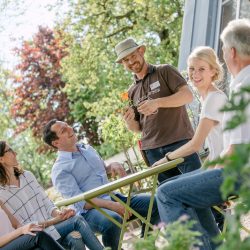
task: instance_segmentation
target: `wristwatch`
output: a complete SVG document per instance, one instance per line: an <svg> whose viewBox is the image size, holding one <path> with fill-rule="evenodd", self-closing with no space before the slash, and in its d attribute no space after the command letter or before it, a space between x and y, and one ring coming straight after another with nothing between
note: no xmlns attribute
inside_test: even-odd
<svg viewBox="0 0 250 250"><path fill-rule="evenodd" d="M165 159L166 157L167 161L171 161L172 159L169 158L169 154L173 152L169 152L165 154Z"/></svg>

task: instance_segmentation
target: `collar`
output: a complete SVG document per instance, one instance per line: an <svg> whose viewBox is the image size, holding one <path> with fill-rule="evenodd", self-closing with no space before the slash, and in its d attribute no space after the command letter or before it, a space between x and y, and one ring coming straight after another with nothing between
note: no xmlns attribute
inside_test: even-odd
<svg viewBox="0 0 250 250"><path fill-rule="evenodd" d="M147 71L147 72L143 79L138 79L135 73L134 76L135 83L137 83L146 78L147 75L153 73L155 69L155 66L151 64L148 64Z"/></svg>
<svg viewBox="0 0 250 250"><path fill-rule="evenodd" d="M62 158L66 160L72 160L73 158L73 154L78 152L61 151L57 151L59 152L57 153L59 158ZM84 148L85 148L83 144L78 144L76 145L78 149L83 147Z"/></svg>
<svg viewBox="0 0 250 250"><path fill-rule="evenodd" d="M241 70L235 77L231 83L230 86L230 92L231 92L237 88L237 87L242 81L246 76L250 74L250 65L247 66L242 69Z"/></svg>

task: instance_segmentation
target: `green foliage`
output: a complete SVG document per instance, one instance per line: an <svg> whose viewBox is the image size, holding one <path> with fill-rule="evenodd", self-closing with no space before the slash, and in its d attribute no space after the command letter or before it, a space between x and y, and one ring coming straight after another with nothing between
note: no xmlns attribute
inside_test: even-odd
<svg viewBox="0 0 250 250"><path fill-rule="evenodd" d="M112 114L104 120L101 124L101 132L102 136L105 141L112 141L112 143L120 152L121 150L125 151L130 147L134 146L134 145L138 139L138 136L137 136L131 132L127 131L127 129L121 117Z"/></svg>
<svg viewBox="0 0 250 250"><path fill-rule="evenodd" d="M194 249L195 246L199 246L201 244L199 239L200 233L191 230L195 222L184 219L180 219L180 220L166 226L163 230L157 229L152 232L147 238L146 240L142 239L136 240L133 245L134 245L134 250L175 250Z"/></svg>
<svg viewBox="0 0 250 250"><path fill-rule="evenodd" d="M156 1L146 0L131 0L127 1L123 0L116 1L112 0L103 0L99 1L89 0L79 0L76 4L72 4L70 13L64 24L65 29L71 37L72 41L68 50L68 56L63 59L62 64L62 71L63 79L66 83L65 90L70 101L70 105L71 113L75 121L81 124L87 120L93 125L92 130L102 130L102 124L103 120L114 120L108 116L113 115L119 104L117 96L132 83L132 77L129 72L125 72L122 66L114 63L116 56L114 50L116 44L127 37L132 36L140 43L145 43L147 46L146 56L148 61L152 63L164 63L177 64L184 1L180 0L171 1L169 0ZM96 141L91 141L96 145L104 139L99 137ZM106 140L109 138L108 144L115 140L109 136ZM124 134L120 137L127 137L125 129Z"/></svg>
<svg viewBox="0 0 250 250"><path fill-rule="evenodd" d="M26 130L18 135L12 139L10 143L13 147L17 153L18 161L23 168L32 172L43 187L46 188L51 186L51 180L50 175L53 164L56 157L55 153L48 152L41 154L39 152L39 147L42 142L37 140L32 136L32 132L30 130Z"/></svg>
<svg viewBox="0 0 250 250"><path fill-rule="evenodd" d="M221 160L222 164L225 164L224 173L225 180L222 186L222 193L225 198L235 193L235 189L240 198L235 207L235 212L230 218L228 228L226 233L224 236L225 240L223 245L220 248L220 250L231 250L238 249L245 250L250 249L250 238L249 234L244 240L241 239L240 230L240 220L243 215L247 215L250 210L250 181L249 183L250 175L250 144L242 144L235 147L234 153L225 159ZM245 87L238 92L232 95L231 99L223 110L227 112L233 112L234 115L232 121L229 121L227 125L227 130L233 129L248 120L249 121L245 111L250 108L249 104L250 102L250 87Z"/></svg>
<svg viewBox="0 0 250 250"><path fill-rule="evenodd" d="M236 188L237 189L237 193L240 197L234 209L234 214L231 215L229 220L226 234L223 236L225 240L223 244L220 248L220 250L228 250L241 249L250 249L250 238L249 234L248 237L242 241L240 233L241 217L248 214L250 210L250 186L249 182L250 176L250 159L249 155L250 149L250 144L236 146L234 154L224 159L222 163L226 165L224 170L224 174L225 180L222 186L222 191L225 198L235 193Z"/></svg>
<svg viewBox="0 0 250 250"><path fill-rule="evenodd" d="M10 110L10 105L13 100L11 93L11 91L8 85L9 72L5 70L0 66L0 108L1 112L0 121L0 138L5 138L10 136L13 132L14 123L10 118L9 112Z"/></svg>
<svg viewBox="0 0 250 250"><path fill-rule="evenodd" d="M6 141L14 148L17 153L18 159L20 164L24 169L32 171L40 183L45 187L50 186L50 175L51 167L53 163L55 156L52 154L47 153L44 155L40 155L37 150L41 142L40 143L33 138L30 130L26 130L18 135L15 135L14 130L15 132L16 125L15 120L11 119L10 112L10 107L13 101L13 97L11 89L11 83L9 79L10 73L2 68L0 66L0 108L1 112L0 121L0 139Z"/></svg>
<svg viewBox="0 0 250 250"><path fill-rule="evenodd" d="M66 43L62 43L63 32L50 30L49 28L39 27L38 31L33 37L31 41L23 41L22 46L15 49L16 54L20 60L16 68L15 74L13 78L14 98L11 109L11 113L17 124L16 132L21 132L28 128L31 128L34 136L40 138L42 129L45 123L54 118L65 120L69 120L69 108L67 96L62 90L65 84L61 79L61 76L59 72L61 59L66 55Z"/></svg>

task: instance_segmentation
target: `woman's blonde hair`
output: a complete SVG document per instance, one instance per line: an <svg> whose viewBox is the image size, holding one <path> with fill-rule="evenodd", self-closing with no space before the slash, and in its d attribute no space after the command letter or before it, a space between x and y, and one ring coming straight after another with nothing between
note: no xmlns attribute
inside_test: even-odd
<svg viewBox="0 0 250 250"><path fill-rule="evenodd" d="M189 65L189 61L192 59L198 59L204 61L208 63L213 70L214 68L216 72L212 79L213 82L218 83L216 82L220 82L223 80L224 72L222 65L219 61L219 60L215 52L211 47L205 46L200 46L196 48L195 48L189 56L187 62Z"/></svg>

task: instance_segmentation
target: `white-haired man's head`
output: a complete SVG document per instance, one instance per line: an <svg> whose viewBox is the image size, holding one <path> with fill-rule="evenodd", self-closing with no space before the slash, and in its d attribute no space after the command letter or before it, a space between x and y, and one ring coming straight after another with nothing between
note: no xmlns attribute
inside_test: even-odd
<svg viewBox="0 0 250 250"><path fill-rule="evenodd" d="M223 49L224 59L230 72L235 76L240 70L250 64L250 19L239 19L238 20L234 20L228 23L221 34L220 38L223 43Z"/></svg>
<svg viewBox="0 0 250 250"><path fill-rule="evenodd" d="M240 19L236 20L230 21L223 31L220 37L223 43L223 47L230 48L234 47L240 55L245 56L250 56L250 19Z"/></svg>

